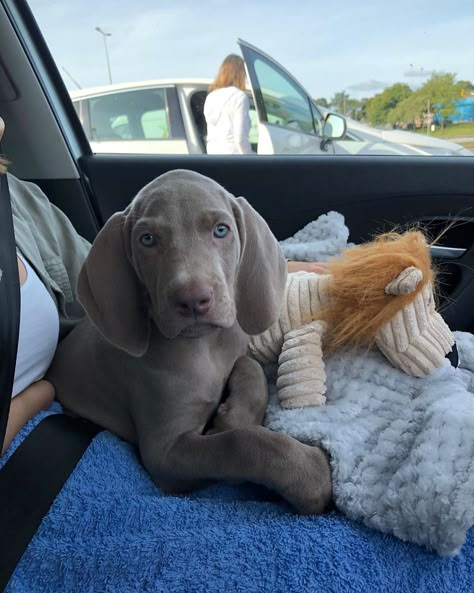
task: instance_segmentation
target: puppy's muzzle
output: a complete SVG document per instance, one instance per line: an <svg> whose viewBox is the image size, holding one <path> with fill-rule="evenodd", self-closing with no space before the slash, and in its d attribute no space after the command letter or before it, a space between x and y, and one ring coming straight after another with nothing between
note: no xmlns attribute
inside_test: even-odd
<svg viewBox="0 0 474 593"><path fill-rule="evenodd" d="M182 317L187 318L197 318L204 317L212 308L214 301L214 293L212 288L204 284L196 282L192 282L178 288L174 293L173 298L173 303L175 311Z"/></svg>

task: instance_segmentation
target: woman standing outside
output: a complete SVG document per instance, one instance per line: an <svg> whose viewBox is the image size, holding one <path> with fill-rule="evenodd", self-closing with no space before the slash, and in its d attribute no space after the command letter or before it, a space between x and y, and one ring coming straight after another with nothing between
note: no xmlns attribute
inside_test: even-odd
<svg viewBox="0 0 474 593"><path fill-rule="evenodd" d="M245 91L245 82L246 76L244 63L241 57L231 53L224 60L213 83L209 86L209 92L204 105L204 113L207 125L207 154L240 154L253 153L249 140L250 123L249 112L249 99Z"/></svg>

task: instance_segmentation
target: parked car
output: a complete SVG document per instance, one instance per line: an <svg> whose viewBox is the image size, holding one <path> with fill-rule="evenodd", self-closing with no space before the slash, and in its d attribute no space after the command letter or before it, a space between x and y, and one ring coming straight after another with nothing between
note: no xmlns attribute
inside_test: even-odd
<svg viewBox="0 0 474 593"><path fill-rule="evenodd" d="M382 145L387 151L391 147L396 151L406 149L411 154L449 156L473 156L473 152L459 144L422 133L415 133L397 129L387 130L373 128L353 119L346 118L346 122L348 131L347 136L350 136L351 141L374 143L373 147ZM348 138L345 138L335 143L344 148L351 153L351 146L345 142Z"/></svg>
<svg viewBox="0 0 474 593"><path fill-rule="evenodd" d="M251 122L250 141L257 154L351 154L438 155L472 155L472 152L455 143L409 132L378 130L319 107L298 81L272 58L248 43L238 40L246 64L250 83L248 91L251 99ZM71 98L94 151L108 153L189 154L205 153L206 122L202 110L211 79L190 79L144 81L140 83L127 83L89 89L71 91Z"/></svg>

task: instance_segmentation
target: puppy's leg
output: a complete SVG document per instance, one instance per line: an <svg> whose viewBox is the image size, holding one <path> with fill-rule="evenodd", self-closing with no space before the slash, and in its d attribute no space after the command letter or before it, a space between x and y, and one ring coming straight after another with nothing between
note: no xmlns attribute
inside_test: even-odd
<svg viewBox="0 0 474 593"><path fill-rule="evenodd" d="M213 434L239 427L257 425L262 425L268 400L267 382L262 369L259 363L247 356L243 356L236 361L228 382L229 395L225 401L219 405L210 427L206 434Z"/></svg>
<svg viewBox="0 0 474 593"><path fill-rule="evenodd" d="M229 482L246 481L257 483L276 491L302 514L315 514L323 512L330 503L332 493L330 468L327 456L320 448L305 445L286 435L273 432L261 426L251 426L231 429L214 435L204 435L193 432L182 434L173 443L169 443L166 452L156 446L159 439L158 434L150 435L141 444L140 448L144 464L157 485L166 492L181 491L187 486L192 486L194 481L203 479L222 480Z"/></svg>

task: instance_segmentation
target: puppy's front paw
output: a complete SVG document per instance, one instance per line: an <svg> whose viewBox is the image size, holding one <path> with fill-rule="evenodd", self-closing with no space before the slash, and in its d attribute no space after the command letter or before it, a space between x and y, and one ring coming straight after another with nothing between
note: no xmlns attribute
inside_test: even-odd
<svg viewBox="0 0 474 593"><path fill-rule="evenodd" d="M329 461L327 454L321 448L300 444L302 448L299 461L290 472L288 486L280 491L284 498L301 514L306 515L323 513L330 506L332 499L332 492L331 473Z"/></svg>

